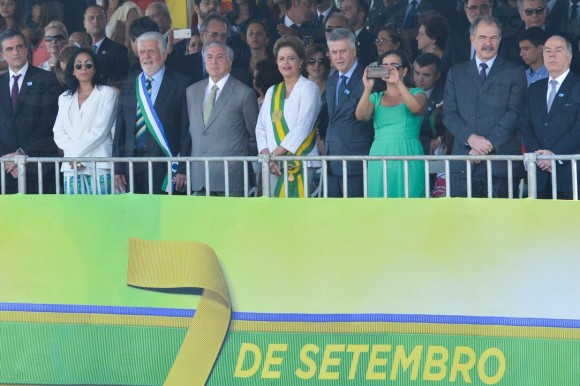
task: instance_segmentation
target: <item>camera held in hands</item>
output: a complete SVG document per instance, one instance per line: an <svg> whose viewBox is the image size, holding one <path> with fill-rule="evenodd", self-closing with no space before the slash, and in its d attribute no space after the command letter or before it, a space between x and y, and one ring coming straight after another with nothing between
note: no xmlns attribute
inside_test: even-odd
<svg viewBox="0 0 580 386"><path fill-rule="evenodd" d="M378 65L374 66L368 66L367 71L367 76L368 78L377 79L387 78L389 77L389 73L388 69L382 66Z"/></svg>

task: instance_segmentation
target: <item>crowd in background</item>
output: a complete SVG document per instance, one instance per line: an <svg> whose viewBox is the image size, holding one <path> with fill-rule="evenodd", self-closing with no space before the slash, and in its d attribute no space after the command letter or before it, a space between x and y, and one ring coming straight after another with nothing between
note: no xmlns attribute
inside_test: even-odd
<svg viewBox="0 0 580 386"><path fill-rule="evenodd" d="M2 52L0 87L0 149L3 156L128 157L295 155L514 155L527 151L542 155L580 154L580 101L575 74L580 67L577 57L580 22L577 0L377 0L271 0L195 1L192 28L186 31L173 29L171 14L165 2L117 0L0 0L0 41ZM454 163L450 174L434 173L426 184L424 162L388 161L386 174L381 161L370 162L366 174L361 162L350 162L345 170L341 162L329 162L327 188L330 197L362 197L365 174L369 197L424 197L427 190L435 197L445 195L446 180L450 180L451 196L466 196L467 174L471 175L473 196L508 197L508 185L517 185L524 172L519 165L508 172L506 163L494 162L492 187L488 187L486 162ZM65 193L128 191L128 169L121 164L111 176L108 163L89 164L75 163L61 165ZM244 195L243 175L254 173L241 164L224 171L223 165L210 165L209 184L202 163L191 165L193 194ZM314 174L320 163L309 161L270 165L272 195L301 196L313 188ZM174 191L183 193L187 179L185 165L155 165L152 174L145 163L135 169L135 193ZM571 163L538 161L538 190L541 197L551 196L551 173L558 173L558 198L572 197ZM54 170L43 169L45 179L32 169L26 183L30 192L38 192L39 179L45 192L55 191ZM5 161L6 193L16 192L18 175L15 163ZM228 173L229 186L224 186L224 173Z"/></svg>

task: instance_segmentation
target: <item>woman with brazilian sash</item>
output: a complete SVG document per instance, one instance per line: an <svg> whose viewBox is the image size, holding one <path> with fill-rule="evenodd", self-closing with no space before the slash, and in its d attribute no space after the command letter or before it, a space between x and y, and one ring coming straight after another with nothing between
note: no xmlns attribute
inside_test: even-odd
<svg viewBox="0 0 580 386"><path fill-rule="evenodd" d="M266 94L258 119L256 130L256 138L260 153L275 156L295 155L299 156L318 155L318 149L316 145L316 121L321 105L321 99L319 90L316 84L300 75L305 58L305 46L296 36L284 36L277 40L274 46L274 54L279 70L283 77L284 81L269 88ZM314 172L320 165L319 161L300 162L296 161L288 161L288 171L284 170L284 162L270 162L270 177L271 195L275 197L305 197L307 188L309 193L312 189L312 184ZM287 192L284 178L287 173ZM304 186L307 179L309 187ZM307 178L304 173L309 173Z"/></svg>

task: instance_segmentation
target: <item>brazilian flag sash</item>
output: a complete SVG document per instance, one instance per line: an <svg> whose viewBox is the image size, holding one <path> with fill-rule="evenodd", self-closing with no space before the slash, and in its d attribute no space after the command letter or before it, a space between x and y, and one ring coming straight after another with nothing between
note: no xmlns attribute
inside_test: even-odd
<svg viewBox="0 0 580 386"><path fill-rule="evenodd" d="M284 109L285 91L286 91L285 82L279 84L274 86L271 108L271 117L274 129L274 134L278 147L285 138L289 130L288 126L283 113ZM305 197L304 176L304 166L302 161L288 161L287 171L288 175L288 197ZM298 156L308 154L314 149L317 127L316 123L307 137L297 150L295 155ZM274 193L275 197L285 197L286 194L284 182L284 178L279 178ZM292 155L289 151L286 155Z"/></svg>

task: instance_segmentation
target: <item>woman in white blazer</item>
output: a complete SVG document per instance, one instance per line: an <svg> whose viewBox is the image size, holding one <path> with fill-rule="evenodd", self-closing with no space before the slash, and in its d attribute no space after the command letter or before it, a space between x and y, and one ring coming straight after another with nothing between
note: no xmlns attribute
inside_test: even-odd
<svg viewBox="0 0 580 386"><path fill-rule="evenodd" d="M90 49L79 49L78 53L69 60L65 73L65 77L68 90L59 96L59 110L53 130L55 143L64 153L64 157L112 157L112 132L115 122L118 93L116 89L100 83L100 75L96 63L94 55ZM61 169L64 176L64 190L66 194L111 194L111 175L109 162L63 162Z"/></svg>

